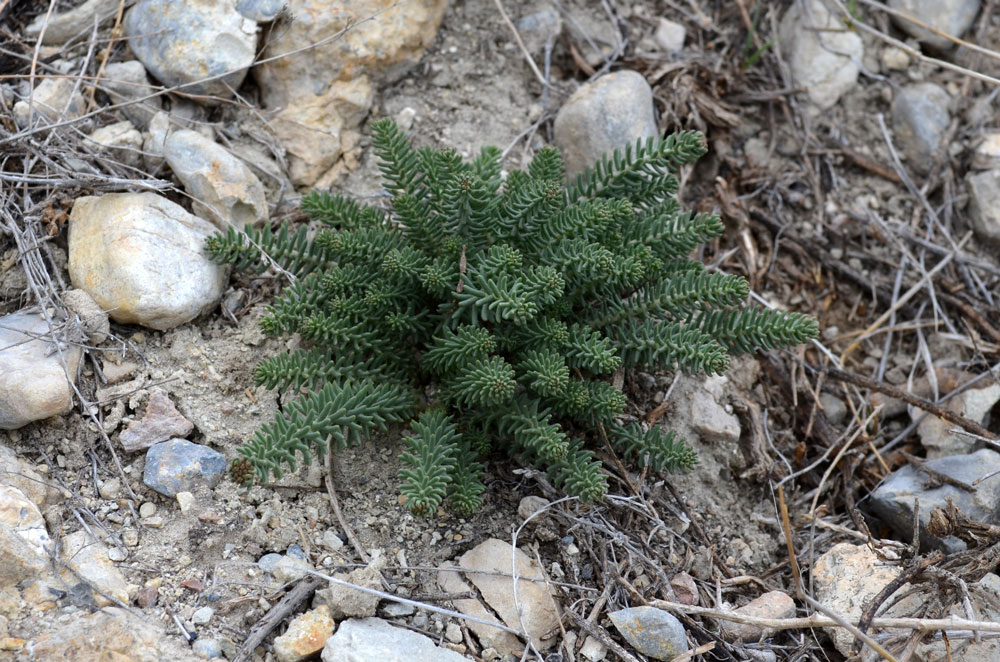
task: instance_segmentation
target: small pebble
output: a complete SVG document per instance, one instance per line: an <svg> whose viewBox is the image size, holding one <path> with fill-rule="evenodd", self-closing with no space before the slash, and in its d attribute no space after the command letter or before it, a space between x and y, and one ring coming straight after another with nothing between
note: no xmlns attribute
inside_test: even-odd
<svg viewBox="0 0 1000 662"><path fill-rule="evenodd" d="M463 634L460 626L456 623L449 623L445 629L445 639L450 642L455 643L461 642L463 638Z"/></svg>
<svg viewBox="0 0 1000 662"><path fill-rule="evenodd" d="M194 624L199 625L205 625L211 620L214 614L213 608L207 607L202 607L195 611L191 619Z"/></svg>
<svg viewBox="0 0 1000 662"><path fill-rule="evenodd" d="M145 524L149 527L154 528L162 528L164 523L163 517L158 516L146 518Z"/></svg>
<svg viewBox="0 0 1000 662"><path fill-rule="evenodd" d="M102 498L107 499L115 499L119 494L121 487L121 481L117 478L113 478L103 482L99 488L99 493Z"/></svg>
<svg viewBox="0 0 1000 662"><path fill-rule="evenodd" d="M141 505L139 509L139 513L140 517L144 519L152 517L156 513L157 507L154 503L146 502Z"/></svg>
<svg viewBox="0 0 1000 662"><path fill-rule="evenodd" d="M191 510L195 503L195 497L191 492L183 491L177 493L175 497L182 513L186 513Z"/></svg>
<svg viewBox="0 0 1000 662"><path fill-rule="evenodd" d="M110 561L119 562L126 560L127 555L125 551L118 547L110 547L107 554Z"/></svg>
<svg viewBox="0 0 1000 662"><path fill-rule="evenodd" d="M218 640L214 639L207 639L199 638L192 644L192 650L198 655L206 659L219 658L222 654L222 646Z"/></svg>
<svg viewBox="0 0 1000 662"><path fill-rule="evenodd" d="M257 561L257 565L265 572L272 574L277 566L278 562L284 557L280 554L276 553L268 553L263 556Z"/></svg>

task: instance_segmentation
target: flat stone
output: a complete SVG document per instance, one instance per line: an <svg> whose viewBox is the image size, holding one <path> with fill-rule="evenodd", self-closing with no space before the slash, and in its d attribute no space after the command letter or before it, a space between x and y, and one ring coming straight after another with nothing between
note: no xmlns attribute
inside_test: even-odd
<svg viewBox="0 0 1000 662"><path fill-rule="evenodd" d="M147 451L143 480L148 487L168 497L175 497L180 491L194 492L198 487L214 488L222 478L226 468L225 458L215 450L183 439L174 439L153 446Z"/></svg>
<svg viewBox="0 0 1000 662"><path fill-rule="evenodd" d="M298 616L291 621L286 632L274 640L274 653L278 662L300 662L320 652L324 647L326 642L333 633L335 624L326 605L322 605Z"/></svg>
<svg viewBox="0 0 1000 662"><path fill-rule="evenodd" d="M949 109L950 97L946 91L935 83L924 82L905 86L897 94L893 102L891 110L893 129L906 161L907 166L918 173L926 174L932 166L950 121Z"/></svg>
<svg viewBox="0 0 1000 662"><path fill-rule="evenodd" d="M693 577L685 572L680 572L671 577L670 581L670 585L678 602L687 605L698 605L700 598L697 587Z"/></svg>
<svg viewBox="0 0 1000 662"><path fill-rule="evenodd" d="M333 551L338 551L344 546L344 542L340 537L335 529L327 529L323 534L321 539L323 546Z"/></svg>
<svg viewBox="0 0 1000 662"><path fill-rule="evenodd" d="M181 207L154 193L121 193L77 198L74 204L69 223L69 274L74 285L84 290L120 324L140 324L159 330L166 330L187 322L215 306L221 298L226 280L226 269L212 262L204 252L204 240L217 232L216 228L206 221L190 214Z"/></svg>
<svg viewBox="0 0 1000 662"><path fill-rule="evenodd" d="M150 391L150 396L143 417L130 423L127 429L120 434L119 440L126 451L133 452L146 449L158 443L177 437L183 437L191 433L194 427L193 423L180 414L163 388L153 387Z"/></svg>
<svg viewBox="0 0 1000 662"><path fill-rule="evenodd" d="M73 407L73 384L82 355L82 347L70 343L63 333L50 333L48 322L36 309L26 309L0 318L0 429L17 429L30 422L68 413ZM60 353L65 362L65 369L60 361ZM57 325L61 320L53 319Z"/></svg>
<svg viewBox="0 0 1000 662"><path fill-rule="evenodd" d="M866 545L856 545L849 543L839 543L818 558L813 566L812 575L817 600L850 622L857 622L869 600L900 574L900 568L883 563ZM854 636L841 627L825 628L833 641L835 647L841 654L848 656L854 642Z"/></svg>
<svg viewBox="0 0 1000 662"><path fill-rule="evenodd" d="M322 653L322 662L355 662L368 661L389 662L468 662L465 657L449 649L436 646L430 638L415 632L395 627L383 620L375 618L350 619L341 623L337 632L328 639Z"/></svg>
<svg viewBox="0 0 1000 662"><path fill-rule="evenodd" d="M541 636L558 626L559 621L557 608L553 603L559 599L550 594L543 581L528 581L545 579L542 571L532 559L506 542L498 539L488 539L467 552L459 559L459 565L468 572L465 577L478 588L487 604L497 613L507 626L524 632L541 651L550 648L557 642L553 639L542 641ZM501 575L510 575L512 567L516 575L526 579L519 579L516 586L517 600L515 605L513 579Z"/></svg>
<svg viewBox="0 0 1000 662"><path fill-rule="evenodd" d="M689 647L683 625L672 615L664 610L647 606L612 611L608 615L616 629L639 653L660 660L669 660L688 651Z"/></svg>
<svg viewBox="0 0 1000 662"><path fill-rule="evenodd" d="M412 615L417 611L414 605L388 600L379 605L378 611L379 615L385 618L400 618Z"/></svg>
<svg viewBox="0 0 1000 662"><path fill-rule="evenodd" d="M482 623L474 621L468 621L467 626L474 633L485 648L494 649L499 655L510 655L519 656L524 648L518 637L508 631ZM473 591L473 587L468 583L455 571L443 569L452 566L446 563L438 573L437 583L444 593L467 593ZM501 625L497 618L477 599L470 598L452 601L454 608L465 615Z"/></svg>
<svg viewBox="0 0 1000 662"><path fill-rule="evenodd" d="M109 660L127 660L131 662L193 662L198 659L177 636L169 636L148 621L144 621L119 608L107 608L92 614L82 616L78 615L66 625L45 632L36 638L33 650L34 660L63 660L75 662L103 662Z"/></svg>
<svg viewBox="0 0 1000 662"><path fill-rule="evenodd" d="M88 532L80 530L66 535L61 539L61 557L72 570L91 584L101 593L94 592L92 597L95 605L105 607L114 603L100 593L114 598L124 604L128 604L129 598L126 580L108 557L108 549L105 544L94 539ZM59 573L70 587L76 584L80 581L72 571L64 570Z"/></svg>
<svg viewBox="0 0 1000 662"><path fill-rule="evenodd" d="M210 622L214 614L214 610L211 608L206 606L200 608L193 613L190 621L196 625L204 625Z"/></svg>
<svg viewBox="0 0 1000 662"><path fill-rule="evenodd" d="M717 376L707 378L699 387L694 389L691 395L689 418L691 425L704 440L715 443L734 444L739 441L741 430L739 419L734 413L727 411L720 401L723 396L723 386L726 378Z"/></svg>
<svg viewBox="0 0 1000 662"><path fill-rule="evenodd" d="M269 218L269 210L263 186L247 165L224 148L197 132L188 130L179 130L169 135L164 144L164 157L176 176L180 179L187 193L195 199L193 207L195 213L215 224L223 232L231 225L241 229L245 226L261 227Z"/></svg>
<svg viewBox="0 0 1000 662"><path fill-rule="evenodd" d="M283 583L294 582L308 574L313 568L309 562L303 559L285 555L276 563L273 572L274 578Z"/></svg>
<svg viewBox="0 0 1000 662"><path fill-rule="evenodd" d="M796 86L805 87L814 113L833 107L840 97L855 86L859 70L857 63L862 61L864 50L861 38L855 31L845 30L841 18L832 14L820 0L808 0L793 3L781 21L779 35L783 54L787 62Z"/></svg>
<svg viewBox="0 0 1000 662"><path fill-rule="evenodd" d="M360 141L359 127L373 104L375 84L395 81L420 60L424 50L433 42L448 0L412 0L402 5L387 7L382 0L356 0L346 12L341 0L289 0L288 11L293 19L270 34L260 65L254 67L254 75L260 87L265 108L276 113L269 117L269 125L275 132L288 152L290 177L296 186L308 186L336 175L335 165L342 155L356 149ZM349 27L349 39L328 39L334 34ZM358 22L357 18L377 14L378 20ZM266 59L279 54L289 54L271 61Z"/></svg>
<svg viewBox="0 0 1000 662"><path fill-rule="evenodd" d="M753 618L768 619L786 619L794 616L796 607L793 599L785 593L780 591L771 591L756 598L749 603L733 611L737 614ZM727 639L743 641L755 641L773 634L773 630L750 624L744 624L728 621L720 621L720 630Z"/></svg>
<svg viewBox="0 0 1000 662"><path fill-rule="evenodd" d="M972 24L979 11L980 4L979 0L887 0L890 8L906 13L939 30L960 39ZM923 44L937 50L948 50L954 47L955 43L920 27L909 21L890 15L893 22L903 31L916 38Z"/></svg>
<svg viewBox="0 0 1000 662"><path fill-rule="evenodd" d="M605 155L635 144L637 140L658 136L654 113L652 90L642 75L634 71L625 70L604 75L576 91L561 107L554 122L554 140L565 160L567 174L571 179Z"/></svg>
<svg viewBox="0 0 1000 662"><path fill-rule="evenodd" d="M43 45L61 45L77 37L85 37L92 32L95 22L102 25L113 20L120 5L119 0L87 0L71 10L46 17L46 12L40 13L32 23L25 28L25 35L33 40L41 35ZM43 36L41 30L45 28Z"/></svg>
<svg viewBox="0 0 1000 662"><path fill-rule="evenodd" d="M15 120L19 127L24 128L31 123L53 123L64 120L74 119L84 114L87 105L79 90L75 91L75 80L71 77L63 78L45 78L36 84L31 96L32 103L22 100L15 103L13 110Z"/></svg>
<svg viewBox="0 0 1000 662"><path fill-rule="evenodd" d="M200 104L213 105L232 96L232 90L238 89L254 61L256 44L256 24L238 13L235 0L221 0L213 2L193 2L182 0L140 0L125 13L124 28L129 45L136 57L155 78L168 86L182 85L180 92L193 95Z"/></svg>
<svg viewBox="0 0 1000 662"><path fill-rule="evenodd" d="M106 67L100 84L106 89L112 104L121 105L122 112L140 130L145 130L156 113L161 111L162 103L159 96L151 96L156 89L147 78L145 67L137 59L124 62L110 63Z"/></svg>
<svg viewBox="0 0 1000 662"><path fill-rule="evenodd" d="M926 529L933 508L946 508L949 499L967 518L986 524L1000 524L996 506L1000 501L1000 476L986 477L1000 470L1000 454L990 449L982 449L971 454L945 457L926 462L925 466L929 469L970 485L983 478L971 492L949 484L938 484L931 476L910 465L893 472L872 494L868 504L871 512L886 522L904 539L909 540L912 534L914 501L919 498L920 544L951 553L966 550L966 543L952 536L941 539L933 537ZM934 486L925 489L925 483Z"/></svg>
<svg viewBox="0 0 1000 662"><path fill-rule="evenodd" d="M150 502L146 502L140 505L139 510L140 518L145 519L153 516L156 512L157 508L156 504Z"/></svg>

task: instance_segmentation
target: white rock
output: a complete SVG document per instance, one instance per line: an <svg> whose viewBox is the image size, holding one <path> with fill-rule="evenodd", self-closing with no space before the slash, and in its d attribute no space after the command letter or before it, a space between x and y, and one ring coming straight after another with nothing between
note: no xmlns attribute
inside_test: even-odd
<svg viewBox="0 0 1000 662"><path fill-rule="evenodd" d="M973 441L969 437L952 433L954 424L933 416L926 416L917 427L922 444L927 450L926 456L928 460L973 452ZM979 424L983 424L992 407L1000 400L1000 385L993 383L983 388L966 390L944 404L947 409ZM915 419L919 414L915 411L911 411L911 417Z"/></svg>
<svg viewBox="0 0 1000 662"><path fill-rule="evenodd" d="M333 551L337 551L343 547L344 543L337 533L337 531L333 529L327 529L322 536L322 544L329 549Z"/></svg>
<svg viewBox="0 0 1000 662"><path fill-rule="evenodd" d="M129 602L127 587L127 583L118 569L113 565L108 556L108 548L101 542L94 539L86 531L80 530L62 537L61 557L69 567L104 593L126 604ZM59 572L70 587L80 582L69 569ZM94 603L101 607L111 605L112 601L95 592Z"/></svg>
<svg viewBox="0 0 1000 662"><path fill-rule="evenodd" d="M195 497L191 492L185 491L176 493L175 497L181 512L186 513L190 511L195 504Z"/></svg>
<svg viewBox="0 0 1000 662"><path fill-rule="evenodd" d="M49 123L76 118L84 114L86 106L85 100L79 91L74 92L75 82L71 77L46 78L36 85L31 96L32 104L25 100L18 101L14 106L13 111L16 123L23 128L28 126L29 122L36 123L42 121Z"/></svg>
<svg viewBox="0 0 1000 662"><path fill-rule="evenodd" d="M126 120L94 130L86 140L97 149L106 153L109 157L126 165L136 168L140 166L142 159L142 149L143 137L130 121Z"/></svg>
<svg viewBox="0 0 1000 662"><path fill-rule="evenodd" d="M127 118L139 129L145 129L155 114L161 111L162 100L158 96L149 97L156 89L149 81L142 63L136 60L107 64L101 83L108 93L112 104L120 105ZM142 101L134 101L138 99L145 99Z"/></svg>
<svg viewBox="0 0 1000 662"><path fill-rule="evenodd" d="M84 37L90 34L93 29L95 21L100 25L114 18L120 4L120 0L87 0L72 10L47 17L45 12L41 12L31 24L25 28L25 34L29 37L34 38L41 34L43 26L45 29L42 39L42 45L61 45L76 37Z"/></svg>
<svg viewBox="0 0 1000 662"><path fill-rule="evenodd" d="M156 514L157 507L154 503L146 502L140 505L139 512L140 518L145 519L151 517Z"/></svg>
<svg viewBox="0 0 1000 662"><path fill-rule="evenodd" d="M48 324L41 314L33 310L23 310L0 318L0 429L16 429L30 422L69 412L73 404L73 389L71 379L75 378L82 355L80 346L47 339L51 335L58 338L62 335L57 332L50 334ZM65 370L60 360L60 355L65 362Z"/></svg>
<svg viewBox="0 0 1000 662"><path fill-rule="evenodd" d="M126 14L124 26L129 45L137 58L156 79L169 86L182 85L181 92L194 95L198 102L208 105L219 103L219 98L230 98L233 90L239 87L255 57L256 39L256 24L236 11L236 0L220 0L211 2L176 0L139 0Z"/></svg>
<svg viewBox="0 0 1000 662"><path fill-rule="evenodd" d="M986 170L996 168L1000 168L1000 132L988 132L982 140L978 142L974 150L971 164L974 169Z"/></svg>
<svg viewBox="0 0 1000 662"><path fill-rule="evenodd" d="M112 478L103 482L98 489L100 496L105 499L115 499L119 495L121 488L121 482L119 478Z"/></svg>
<svg viewBox="0 0 1000 662"><path fill-rule="evenodd" d="M606 658L608 649L602 643L590 636L587 636L580 650L580 655L585 659L591 662L599 662Z"/></svg>
<svg viewBox="0 0 1000 662"><path fill-rule="evenodd" d="M308 561L294 557L288 556L283 556L274 567L273 574L278 581L284 583L296 581L306 575L313 567Z"/></svg>
<svg viewBox="0 0 1000 662"><path fill-rule="evenodd" d="M86 291L119 323L135 323L159 330L166 330L187 322L215 306L221 297L226 279L226 270L210 261L203 251L205 237L215 234L215 229L209 222L188 213L181 207L154 193L124 193L77 198L71 213L69 227L69 273L74 285Z"/></svg>
<svg viewBox="0 0 1000 662"><path fill-rule="evenodd" d="M466 658L450 649L436 647L431 639L421 634L393 626L383 620L375 618L350 619L343 622L336 633L328 639L322 653L322 662L356 662L367 661L390 662L467 662Z"/></svg>
<svg viewBox="0 0 1000 662"><path fill-rule="evenodd" d="M739 441L741 429L738 417L727 410L720 402L723 395L723 385L726 381L726 377L717 376L706 378L699 388L695 388L691 395L689 418L691 425L705 441L734 444Z"/></svg>
<svg viewBox="0 0 1000 662"><path fill-rule="evenodd" d="M858 64L863 58L863 44L861 38L856 32L844 29L843 22L829 11L821 0L805 0L794 3L786 13L780 25L779 33L783 54L790 68L795 85L807 88L808 97L814 107L814 112L828 109L835 104L840 97L855 85L859 71Z"/></svg>
<svg viewBox="0 0 1000 662"><path fill-rule="evenodd" d="M972 24L979 10L980 0L888 0L888 4L891 8L905 13L943 32L960 38ZM955 46L955 43L922 28L911 22L890 14L891 19L898 27L924 44L938 50L948 50Z"/></svg>
<svg viewBox="0 0 1000 662"><path fill-rule="evenodd" d="M231 225L241 228L245 226L261 227L270 215L263 186L247 165L220 146L195 131L181 130L169 135L164 144L164 157L176 176L181 180L188 194L195 198L194 210L196 214L211 221L221 230L225 230Z"/></svg>
<svg viewBox="0 0 1000 662"><path fill-rule="evenodd" d="M680 24L661 17L658 20L657 28L654 34L654 38L658 45L667 53L675 53L682 50L686 36L686 28Z"/></svg>
<svg viewBox="0 0 1000 662"><path fill-rule="evenodd" d="M907 69L910 64L910 59L908 54L901 49L892 46L884 48L881 54L881 59L883 67L888 70L893 71L898 71Z"/></svg>

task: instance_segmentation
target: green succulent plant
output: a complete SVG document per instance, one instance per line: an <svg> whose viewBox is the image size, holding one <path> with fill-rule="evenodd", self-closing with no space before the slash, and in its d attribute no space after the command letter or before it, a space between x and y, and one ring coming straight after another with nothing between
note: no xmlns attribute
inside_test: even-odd
<svg viewBox="0 0 1000 662"><path fill-rule="evenodd" d="M732 354L797 344L817 335L817 323L807 316L746 306L749 284L739 276L707 271L691 251L724 231L718 216L681 210L675 170L705 154L703 137L694 131L641 141L602 159L567 184L561 155L549 146L538 150L526 171L502 172L500 150L489 146L468 163L453 150L416 148L390 120L373 124L373 142L391 201L387 208L369 207L343 196L314 191L303 199L302 208L320 229L230 230L207 240L207 251L216 261L263 272L273 261L295 277L261 322L268 335L300 333L307 347L260 361L254 374L260 385L303 393L241 448L241 480L252 471L264 481L329 446L354 444L391 423L410 423L400 476L407 506L418 513L435 510L446 498L457 511L473 512L482 502L485 454L499 449L546 470L557 487L586 501L600 499L608 488L602 466L588 446L602 432L622 454L655 470L685 470L697 463L694 451L671 432L618 423L627 399L608 379L617 369L673 369L721 374Z"/></svg>

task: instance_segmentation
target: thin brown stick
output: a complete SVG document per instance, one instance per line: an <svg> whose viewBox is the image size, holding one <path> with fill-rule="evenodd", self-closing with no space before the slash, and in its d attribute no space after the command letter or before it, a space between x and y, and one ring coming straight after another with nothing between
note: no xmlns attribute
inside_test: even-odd
<svg viewBox="0 0 1000 662"><path fill-rule="evenodd" d="M1000 440L998 436L974 422L964 417L947 410L926 399L918 397L895 386L860 375L832 367L825 368L829 377L865 388L872 389L903 401L926 411L942 419L959 426L971 433L995 441ZM820 369L812 367L816 370Z"/></svg>

